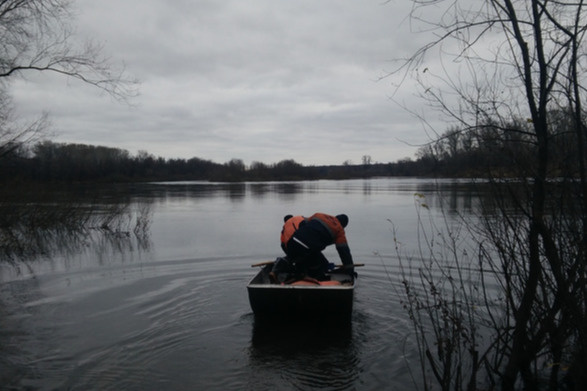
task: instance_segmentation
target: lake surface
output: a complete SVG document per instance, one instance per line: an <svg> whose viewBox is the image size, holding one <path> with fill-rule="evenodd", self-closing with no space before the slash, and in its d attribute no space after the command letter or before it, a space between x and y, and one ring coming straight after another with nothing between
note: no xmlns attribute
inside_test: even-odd
<svg viewBox="0 0 587 391"><path fill-rule="evenodd" d="M396 244L418 264L417 226L422 208L416 205L425 203L426 219L450 220L456 211L465 216L476 206L476 195L465 183L449 180L383 179L273 183L155 183L102 188L92 193L103 209L121 203L124 215L115 234L97 230L81 239L68 237L40 254L27 256L26 262L3 263L0 269L0 389L17 390L351 390L413 389L420 376L410 322L401 304L400 272ZM318 211L333 214L346 213L350 219L346 232L355 262L366 266L357 269L360 279L355 293L354 310L351 322L329 322L319 319L302 319L298 322L263 322L256 320L249 307L246 285L257 271L250 265L280 257L279 236L284 214L310 215ZM324 252L332 262L340 263L335 250L330 247ZM136 219L149 224L137 231Z"/></svg>

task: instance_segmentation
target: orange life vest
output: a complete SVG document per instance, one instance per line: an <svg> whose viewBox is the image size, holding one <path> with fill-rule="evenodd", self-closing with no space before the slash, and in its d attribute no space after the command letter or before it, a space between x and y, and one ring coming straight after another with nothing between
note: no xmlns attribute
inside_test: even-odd
<svg viewBox="0 0 587 391"><path fill-rule="evenodd" d="M309 220L317 220L321 222L324 227L328 230L332 238L333 243L338 246L339 245L347 245L347 241L344 229L343 227L336 217L334 216L322 213L316 213L307 219Z"/></svg>
<svg viewBox="0 0 587 391"><path fill-rule="evenodd" d="M284 223L281 233L281 242L282 246L285 246L289 240L297 230L300 224L305 218L302 216L293 216Z"/></svg>

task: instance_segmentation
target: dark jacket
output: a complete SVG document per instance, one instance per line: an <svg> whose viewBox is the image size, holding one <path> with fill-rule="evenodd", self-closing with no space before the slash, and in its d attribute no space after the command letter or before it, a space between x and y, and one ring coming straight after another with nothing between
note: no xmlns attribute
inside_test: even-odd
<svg viewBox="0 0 587 391"><path fill-rule="evenodd" d="M307 248L309 252L318 252L324 250L328 245L335 244L338 253L342 261L343 265L352 265L353 261L345 234L344 228L336 217L322 213L315 213L300 224L297 231L293 235L292 239L297 241Z"/></svg>

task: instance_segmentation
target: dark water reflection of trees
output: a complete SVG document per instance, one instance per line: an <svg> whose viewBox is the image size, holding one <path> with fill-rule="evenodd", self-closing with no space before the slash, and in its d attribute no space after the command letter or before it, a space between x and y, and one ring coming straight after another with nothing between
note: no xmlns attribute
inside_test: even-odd
<svg viewBox="0 0 587 391"><path fill-rule="evenodd" d="M295 195L307 190L310 182L213 182L159 182L141 185L142 190L151 196L170 198L184 198L188 199L195 198L226 197L237 202L242 199L250 193L253 197L263 197L269 194L276 194L287 197Z"/></svg>
<svg viewBox="0 0 587 391"><path fill-rule="evenodd" d="M136 249L149 250L153 202L169 199L227 198L232 202L240 202L249 195L258 199L273 193L285 199L291 198L305 189L303 183L230 183L198 182L161 182L157 183L123 184L33 185L0 188L0 261L20 266L22 261L52 258L77 254L82 250L89 249L98 256L109 251L124 253Z"/></svg>
<svg viewBox="0 0 587 391"><path fill-rule="evenodd" d="M285 202L291 201L303 193L344 193L355 192L369 196L381 192L387 194L402 193L412 195L425 193L428 207L453 213L468 215L482 207L485 214L491 214L490 202L491 196L486 183L454 180L389 180L269 182L224 183L218 182L167 182L132 184L45 186L25 186L0 189L0 261L15 263L22 260L72 255L90 247L95 255L107 250L123 252L135 249L148 249L150 244L150 231L153 203L171 199L176 200L206 198L225 198L233 202L241 202L248 197L259 199L275 197Z"/></svg>
<svg viewBox="0 0 587 391"><path fill-rule="evenodd" d="M91 248L98 251L107 249L125 251L133 247L147 248L150 242L149 231L151 220L151 207L148 201L133 202L130 193L114 187L101 188L97 186L69 186L65 187L30 187L3 189L0 193L0 261L16 264L20 261L74 254L85 248Z"/></svg>

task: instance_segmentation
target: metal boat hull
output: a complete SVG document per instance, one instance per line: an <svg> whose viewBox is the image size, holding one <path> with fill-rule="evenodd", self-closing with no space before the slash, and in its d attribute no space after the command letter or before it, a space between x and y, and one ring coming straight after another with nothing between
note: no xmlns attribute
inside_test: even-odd
<svg viewBox="0 0 587 391"><path fill-rule="evenodd" d="M354 277L342 272L331 272L331 280L341 281L342 285L330 286L308 286L272 284L268 274L271 269L271 265L266 265L251 281L247 287L250 305L255 315L266 316L350 316L352 312L355 283Z"/></svg>

